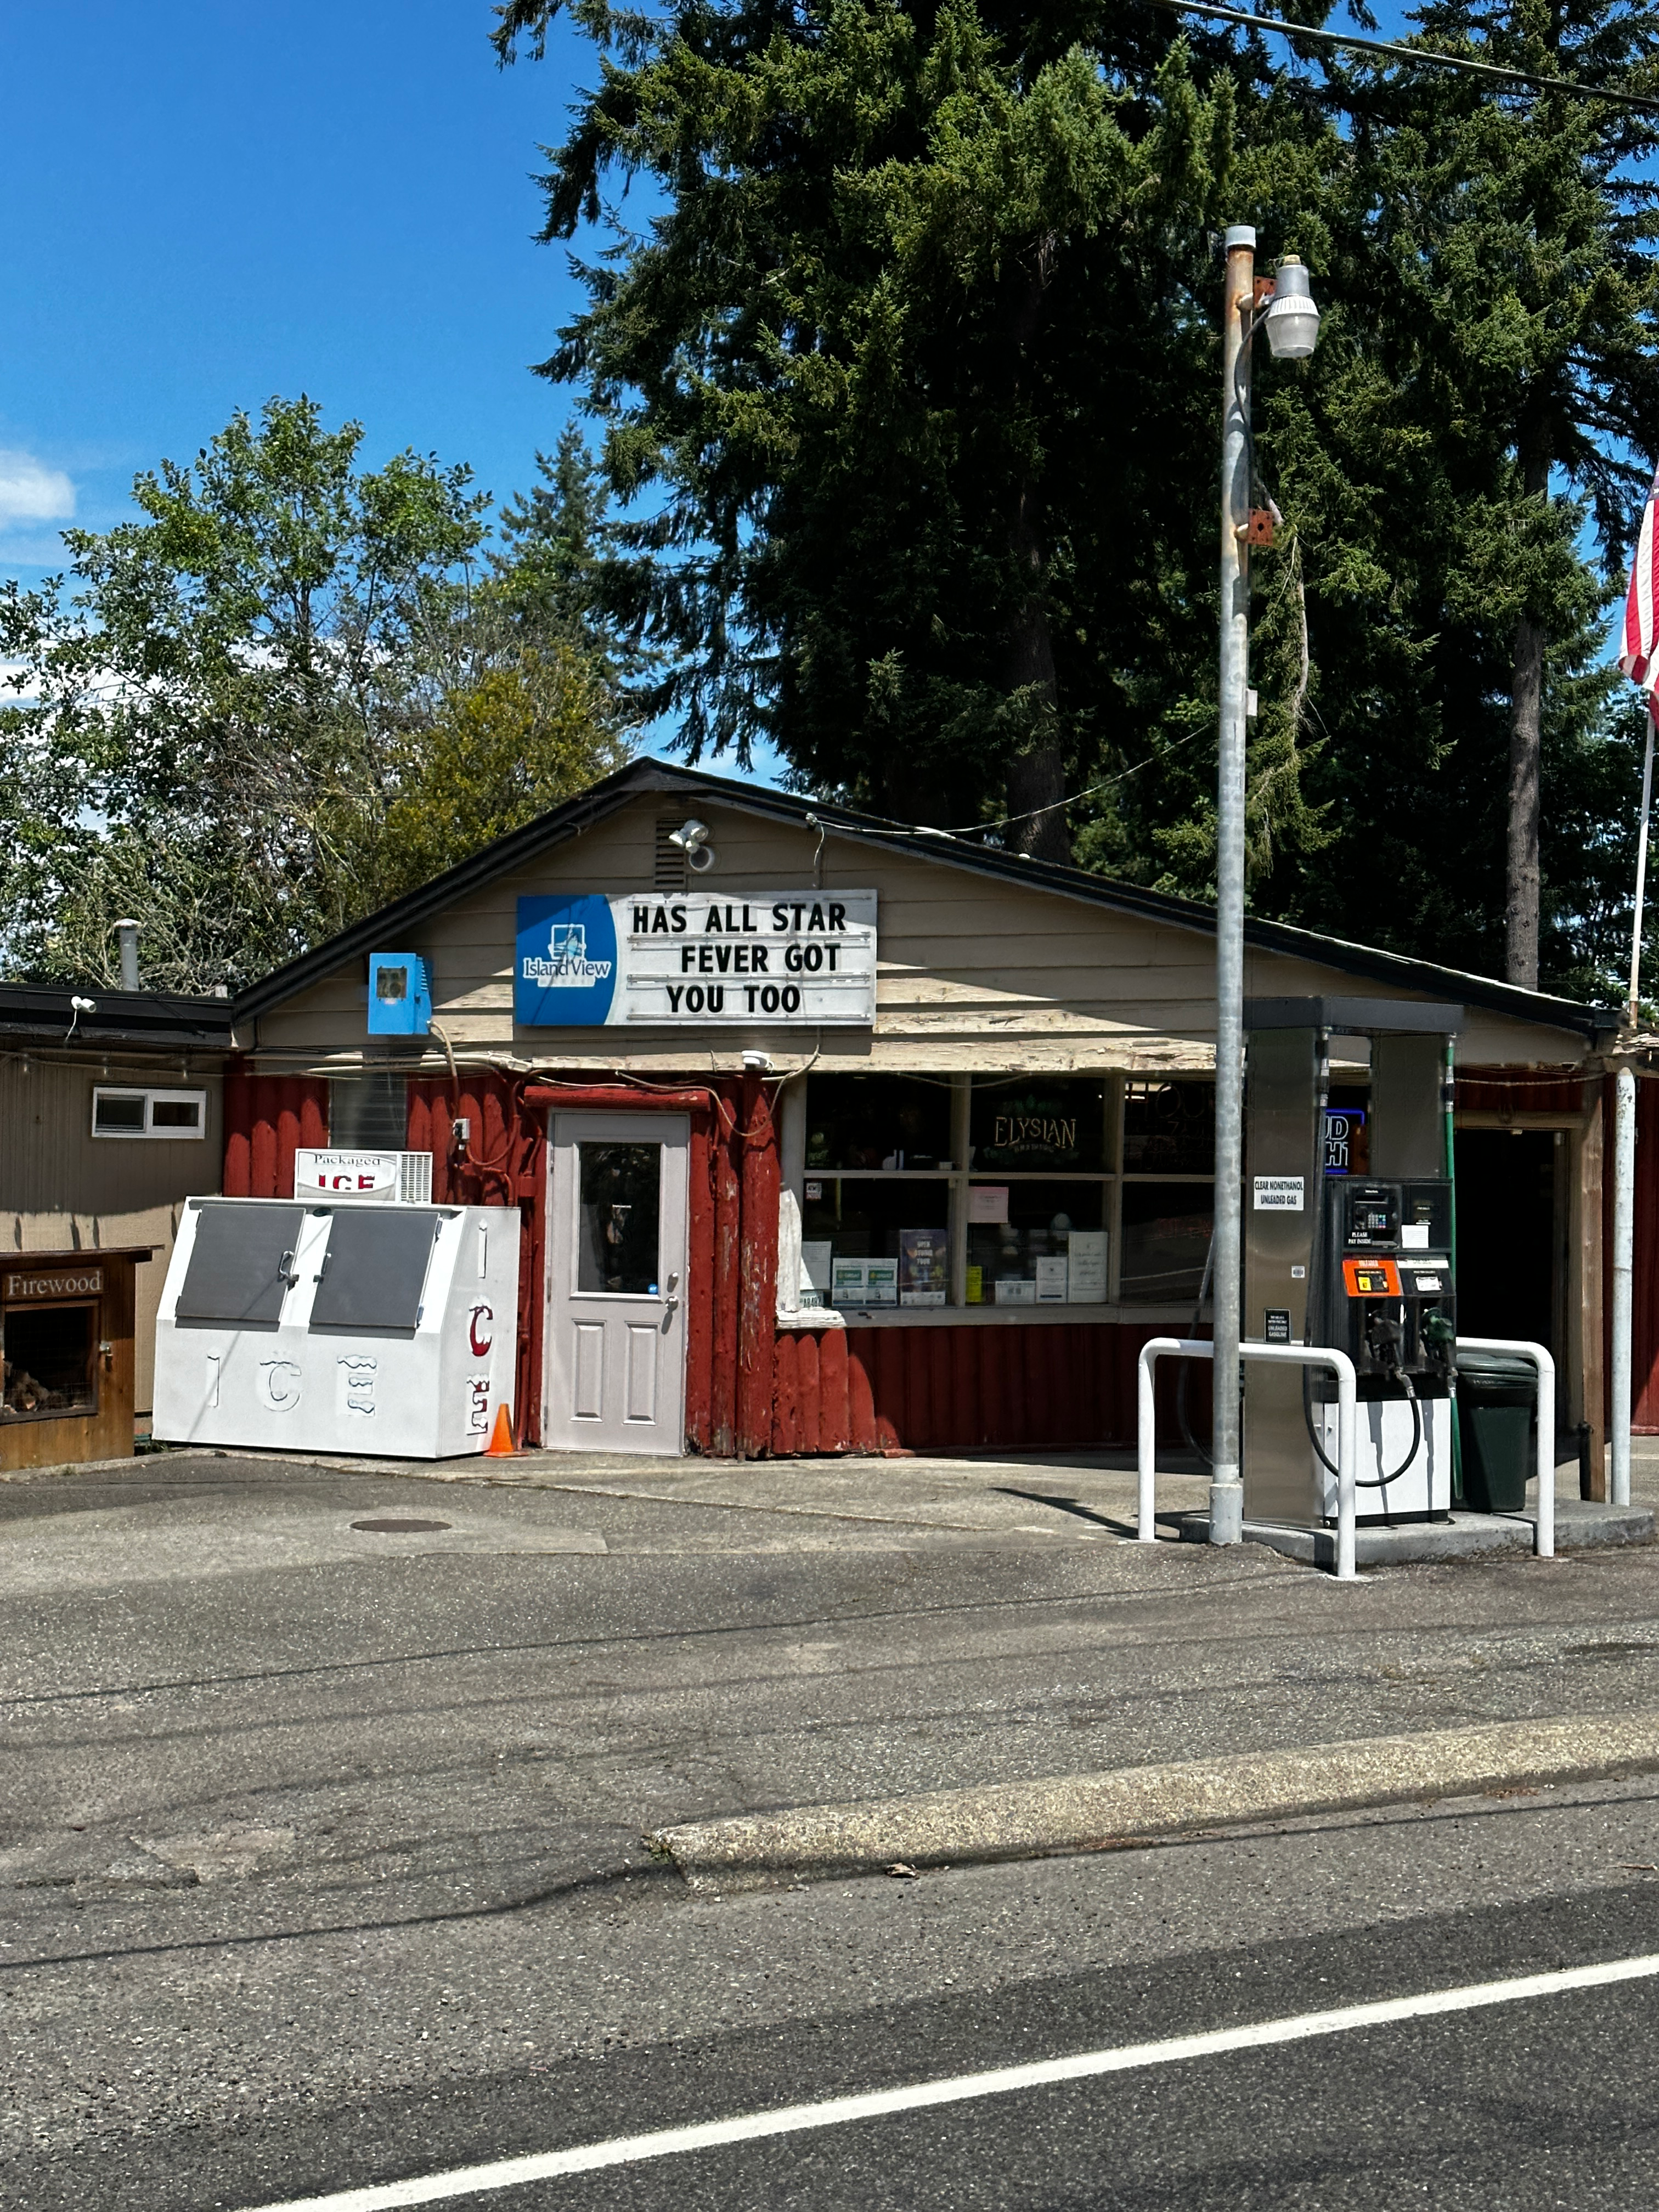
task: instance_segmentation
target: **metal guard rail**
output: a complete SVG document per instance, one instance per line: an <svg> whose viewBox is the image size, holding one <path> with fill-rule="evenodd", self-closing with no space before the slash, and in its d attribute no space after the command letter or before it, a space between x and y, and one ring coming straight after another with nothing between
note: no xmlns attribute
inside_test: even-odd
<svg viewBox="0 0 1659 2212"><path fill-rule="evenodd" d="M1346 1581L1357 1579L1355 1559L1357 1416L1356 1370L1348 1356L1334 1347L1248 1341L1239 1343L1240 1358L1304 1366L1322 1366L1334 1371L1338 1383L1338 1526L1336 1578ZM1155 1413L1153 1364L1163 1354L1213 1360L1213 1345L1206 1340L1151 1339L1141 1347L1138 1364L1138 1541L1155 1541Z"/></svg>
<svg viewBox="0 0 1659 2212"><path fill-rule="evenodd" d="M1337 1374L1339 1389L1337 1579L1355 1580L1355 1454L1357 1446L1354 1370L1346 1355L1333 1348L1248 1342L1240 1343L1240 1357L1331 1368ZM1457 1350L1504 1352L1530 1359L1538 1374L1535 1553L1540 1559L1554 1557L1554 1467L1555 1365L1549 1350L1534 1341L1458 1337ZM1213 1345L1207 1340L1153 1338L1142 1346L1138 1363L1138 1541L1155 1541L1155 1411L1153 1364L1161 1354L1213 1359Z"/></svg>
<svg viewBox="0 0 1659 2212"><path fill-rule="evenodd" d="M1528 1340L1510 1340L1457 1336L1456 1350L1507 1353L1531 1360L1538 1375L1536 1468L1537 1494L1535 1528L1535 1555L1540 1558L1554 1557L1554 1463L1556 1371L1553 1356L1544 1346Z"/></svg>

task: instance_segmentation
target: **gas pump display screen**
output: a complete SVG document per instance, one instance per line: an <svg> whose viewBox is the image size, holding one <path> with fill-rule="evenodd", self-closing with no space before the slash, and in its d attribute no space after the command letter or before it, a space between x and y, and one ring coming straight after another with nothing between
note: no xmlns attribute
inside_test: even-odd
<svg viewBox="0 0 1659 2212"><path fill-rule="evenodd" d="M1400 1297L1401 1291L1398 1268L1394 1260L1379 1258L1369 1261L1349 1258L1343 1261L1345 1286L1350 1297Z"/></svg>
<svg viewBox="0 0 1659 2212"><path fill-rule="evenodd" d="M428 1266L441 1218L436 1210L425 1208L334 1209L326 1256L312 1307L312 1328L354 1333L381 1331L412 1334L417 1326Z"/></svg>
<svg viewBox="0 0 1659 2212"><path fill-rule="evenodd" d="M1443 1178L1407 1182L1402 1186L1402 1244L1449 1253L1451 1238L1451 1185ZM1415 1231L1415 1237L1406 1234L1407 1229Z"/></svg>
<svg viewBox="0 0 1659 2212"><path fill-rule="evenodd" d="M185 1323L274 1329L277 1325L304 1211L297 1204L273 1203L200 1206L189 1264L175 1310L176 1321Z"/></svg>

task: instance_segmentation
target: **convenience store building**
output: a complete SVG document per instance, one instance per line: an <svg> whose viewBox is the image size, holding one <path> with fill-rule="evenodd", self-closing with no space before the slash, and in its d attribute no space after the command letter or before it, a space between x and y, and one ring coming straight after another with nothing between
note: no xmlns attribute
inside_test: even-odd
<svg viewBox="0 0 1659 2212"><path fill-rule="evenodd" d="M516 1418L524 1443L656 1453L1064 1449L1132 1437L1136 1354L1147 1335L1191 1327L1209 1239L1212 1175L1213 913L1196 903L651 760L633 765L269 978L238 1000L224 1095L226 1194L291 1196L296 1148L326 1145L429 1152L434 1200L516 1206L524 1221ZM1458 1046L1459 1168L1465 1329L1550 1341L1563 1376L1564 1416L1602 1430L1602 1012L1273 923L1247 925L1247 994L1447 1000L1466 1010ZM430 989L431 1030L370 1035L371 980L403 959ZM1352 1066L1345 1094L1363 1110L1364 1067Z"/></svg>

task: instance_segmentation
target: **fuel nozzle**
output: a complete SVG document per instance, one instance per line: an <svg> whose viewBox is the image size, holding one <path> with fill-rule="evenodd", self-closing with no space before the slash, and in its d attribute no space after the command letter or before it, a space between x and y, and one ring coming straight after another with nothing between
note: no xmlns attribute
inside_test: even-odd
<svg viewBox="0 0 1659 2212"><path fill-rule="evenodd" d="M1368 1349L1372 1358L1389 1372L1395 1373L1399 1368L1401 1341L1401 1323L1393 1316L1373 1310L1366 1316L1365 1333Z"/></svg>
<svg viewBox="0 0 1659 2212"><path fill-rule="evenodd" d="M1433 1306L1424 1314L1420 1324L1420 1334L1425 1348L1449 1378L1453 1376L1455 1366L1455 1332L1454 1323L1442 1309Z"/></svg>
<svg viewBox="0 0 1659 2212"><path fill-rule="evenodd" d="M1371 1358L1391 1379L1403 1387L1408 1397L1415 1395L1405 1370L1402 1358L1403 1334L1401 1321L1392 1315L1373 1310L1366 1318L1365 1333L1368 1350Z"/></svg>

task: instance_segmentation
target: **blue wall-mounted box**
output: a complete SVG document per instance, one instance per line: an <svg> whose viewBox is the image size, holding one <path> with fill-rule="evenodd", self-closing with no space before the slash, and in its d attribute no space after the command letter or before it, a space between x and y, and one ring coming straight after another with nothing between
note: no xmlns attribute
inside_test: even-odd
<svg viewBox="0 0 1659 2212"><path fill-rule="evenodd" d="M371 1036L412 1036L429 1034L432 1008L428 974L424 958L411 953L385 952L370 955L367 1030Z"/></svg>

